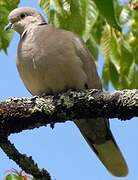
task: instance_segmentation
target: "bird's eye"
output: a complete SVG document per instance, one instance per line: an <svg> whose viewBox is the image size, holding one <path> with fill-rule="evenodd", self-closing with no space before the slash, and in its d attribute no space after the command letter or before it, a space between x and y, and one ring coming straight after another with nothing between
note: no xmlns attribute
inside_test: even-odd
<svg viewBox="0 0 138 180"><path fill-rule="evenodd" d="M26 17L28 15L24 13L23 13L21 14L20 15L21 20L22 19Z"/></svg>

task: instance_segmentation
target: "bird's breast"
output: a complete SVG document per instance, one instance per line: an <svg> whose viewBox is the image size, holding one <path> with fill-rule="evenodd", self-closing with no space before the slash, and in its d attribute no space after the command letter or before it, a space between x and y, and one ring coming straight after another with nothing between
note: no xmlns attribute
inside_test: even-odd
<svg viewBox="0 0 138 180"><path fill-rule="evenodd" d="M17 53L17 67L20 75L25 85L30 92L34 95L36 95L44 93L54 93L62 91L68 89L72 88L75 89L84 89L85 85L87 81L87 77L86 74L83 69L83 65L81 61L72 48L65 49L63 49L67 47L61 45L61 47L57 45L53 44L53 46L48 46L42 47L39 43L37 44L34 42L29 41L25 41L25 42L19 44L18 50Z"/></svg>

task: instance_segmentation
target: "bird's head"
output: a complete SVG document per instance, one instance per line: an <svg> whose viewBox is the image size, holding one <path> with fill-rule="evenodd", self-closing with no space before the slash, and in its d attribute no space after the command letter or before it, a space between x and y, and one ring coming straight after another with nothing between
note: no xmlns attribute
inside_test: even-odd
<svg viewBox="0 0 138 180"><path fill-rule="evenodd" d="M9 23L5 28L5 30L12 29L13 29L19 33L22 34L25 29L29 26L35 24L39 24L45 22L45 20L42 16L42 15L37 12L34 8L26 7L19 7L21 8L17 8L12 11L11 12L8 17L9 21Z"/></svg>

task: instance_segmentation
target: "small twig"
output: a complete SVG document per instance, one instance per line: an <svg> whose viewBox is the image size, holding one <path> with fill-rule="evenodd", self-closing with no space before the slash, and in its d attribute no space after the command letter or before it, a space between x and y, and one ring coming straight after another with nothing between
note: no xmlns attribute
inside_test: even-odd
<svg viewBox="0 0 138 180"><path fill-rule="evenodd" d="M38 166L34 162L32 159L32 157L28 157L24 154L21 154L10 141L6 138L0 137L0 146L2 149L7 155L7 156L18 164L22 170L23 170L27 173L32 175L36 180L51 180L51 178L49 174L46 169L39 170Z"/></svg>

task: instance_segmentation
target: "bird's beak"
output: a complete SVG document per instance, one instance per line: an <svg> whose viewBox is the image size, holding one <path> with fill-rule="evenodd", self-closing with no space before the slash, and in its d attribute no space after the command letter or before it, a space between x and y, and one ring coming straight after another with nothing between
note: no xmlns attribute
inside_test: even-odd
<svg viewBox="0 0 138 180"><path fill-rule="evenodd" d="M4 28L5 31L7 31L12 28L12 24L13 25L10 21Z"/></svg>

